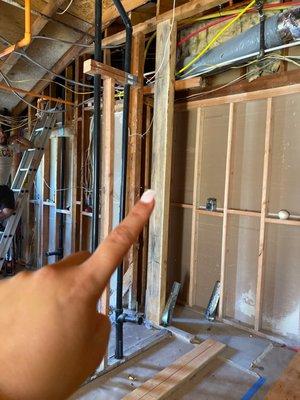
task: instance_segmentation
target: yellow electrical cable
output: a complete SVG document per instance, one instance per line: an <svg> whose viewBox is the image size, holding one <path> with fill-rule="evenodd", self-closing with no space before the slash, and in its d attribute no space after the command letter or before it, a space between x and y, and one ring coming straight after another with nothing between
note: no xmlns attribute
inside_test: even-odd
<svg viewBox="0 0 300 400"><path fill-rule="evenodd" d="M185 71L192 65L207 52L210 48L225 31L231 26L254 5L255 5L256 1L257 0L253 0L235 17L226 24L212 39L192 60L186 65L177 72L176 75L178 75Z"/></svg>
<svg viewBox="0 0 300 400"><path fill-rule="evenodd" d="M203 21L207 20L224 16L233 15L234 15L244 10L240 9L234 9L232 10L226 10L207 15L198 18L194 18L193 21ZM270 7L265 7L263 10L266 12L273 12L282 10L290 8L295 7L294 5L284 5L284 3L282 3L282 6Z"/></svg>

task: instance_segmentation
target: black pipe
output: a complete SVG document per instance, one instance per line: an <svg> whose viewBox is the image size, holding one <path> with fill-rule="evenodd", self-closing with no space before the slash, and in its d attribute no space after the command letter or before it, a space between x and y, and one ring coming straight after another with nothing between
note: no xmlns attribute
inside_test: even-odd
<svg viewBox="0 0 300 400"><path fill-rule="evenodd" d="M124 87L123 120L122 129L122 156L121 179L120 204L119 221L123 220L125 216L126 188L127 153L128 143L128 129L129 109L130 85L126 84ZM123 359L123 327L124 319L119 318L123 313L123 262L118 266L117 273L116 309L115 312L116 338L115 359ZM125 53L124 68L125 72L130 73L131 69L131 53L132 31L132 27L131 22L120 0L114 0L114 4L120 15L126 31Z"/></svg>
<svg viewBox="0 0 300 400"><path fill-rule="evenodd" d="M99 242L99 222L100 200L100 163L101 151L100 147L101 143L101 101L101 75L95 75L94 80L94 120L93 143L93 195L92 202L93 206L92 221L92 251L95 251ZM96 61L102 61L102 49L101 45L102 35L102 0L95 0L95 55L94 57Z"/></svg>
<svg viewBox="0 0 300 400"><path fill-rule="evenodd" d="M62 212L60 215L58 242L58 258L59 260L63 258L64 254L64 243L65 221L65 216ZM66 151L66 138L62 136L61 140L62 146L61 145L60 164L60 169L61 167L60 176L60 188L65 188L65 165ZM65 207L65 191L61 189L60 193L59 204L60 209L63 210Z"/></svg>

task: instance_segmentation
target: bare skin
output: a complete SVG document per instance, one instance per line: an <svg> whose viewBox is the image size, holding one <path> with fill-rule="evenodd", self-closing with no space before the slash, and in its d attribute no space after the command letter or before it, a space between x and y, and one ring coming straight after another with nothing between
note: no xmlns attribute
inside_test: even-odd
<svg viewBox="0 0 300 400"><path fill-rule="evenodd" d="M74 254L55 264L47 266L35 272L23 272L8 280L0 282L0 342L1 346L0 357L0 400L58 400L67 399L79 386L99 365L106 351L110 329L108 317L97 312L97 303L111 275L140 233L149 218L154 206L153 192L150 192L139 201L121 224L103 241L94 254L83 252Z"/></svg>

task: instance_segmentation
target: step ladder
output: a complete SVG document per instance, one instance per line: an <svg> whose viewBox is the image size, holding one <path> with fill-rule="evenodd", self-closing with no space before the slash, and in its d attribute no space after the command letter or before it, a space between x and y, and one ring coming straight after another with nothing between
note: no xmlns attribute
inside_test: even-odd
<svg viewBox="0 0 300 400"><path fill-rule="evenodd" d="M14 191L16 203L14 214L6 220L5 231L0 233L0 270L1 270L7 254L10 248L12 241L23 211L25 205L28 199L38 168L40 164L50 137L51 131L56 124L57 116L57 107L50 109L48 104L41 118L37 120L36 124L33 129L30 138L30 140L34 145L36 147L27 149L24 153L13 181L11 188Z"/></svg>

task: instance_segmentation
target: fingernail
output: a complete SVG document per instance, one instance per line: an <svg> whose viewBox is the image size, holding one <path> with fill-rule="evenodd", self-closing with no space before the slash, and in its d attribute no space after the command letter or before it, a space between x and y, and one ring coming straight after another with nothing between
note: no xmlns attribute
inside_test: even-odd
<svg viewBox="0 0 300 400"><path fill-rule="evenodd" d="M147 204L152 202L154 200L155 196L155 191L151 189L147 190L143 193L143 194L140 199L140 201Z"/></svg>

